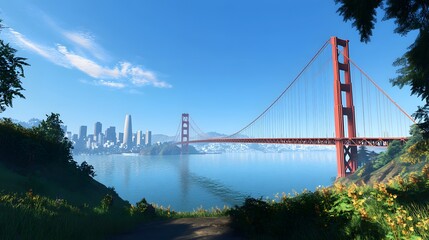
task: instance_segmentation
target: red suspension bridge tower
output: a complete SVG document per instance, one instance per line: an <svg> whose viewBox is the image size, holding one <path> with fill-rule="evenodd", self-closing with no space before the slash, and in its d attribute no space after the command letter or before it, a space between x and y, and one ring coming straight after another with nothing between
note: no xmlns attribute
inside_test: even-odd
<svg viewBox="0 0 429 240"><path fill-rule="evenodd" d="M184 113L182 114L181 125L181 148L182 146L181 150L182 154L184 154L188 153L189 141L189 115L188 113Z"/></svg>
<svg viewBox="0 0 429 240"><path fill-rule="evenodd" d="M355 138L356 136L355 111L353 103L352 85L350 71L349 51L348 40L343 40L336 37L331 37L331 38L334 78L334 111L335 129L337 160L337 177L343 177L357 170L357 146L344 145L343 138ZM345 93L345 107L343 104L343 93ZM339 61L342 55L342 62ZM342 47L342 51L338 48ZM344 123L346 119L347 124Z"/></svg>

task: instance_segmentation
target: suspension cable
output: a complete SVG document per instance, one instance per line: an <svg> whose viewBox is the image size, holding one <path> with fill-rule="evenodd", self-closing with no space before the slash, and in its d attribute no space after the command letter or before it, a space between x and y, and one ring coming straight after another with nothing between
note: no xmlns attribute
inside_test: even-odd
<svg viewBox="0 0 429 240"><path fill-rule="evenodd" d="M390 102L391 102L404 114L414 123L416 124L415 120L409 115L393 100L378 84L364 71L350 58L344 55L343 51L340 51L345 58L349 58L348 59L361 73L366 76L374 86L384 95L388 98Z"/></svg>
<svg viewBox="0 0 429 240"><path fill-rule="evenodd" d="M330 39L324 43L324 44L317 52L313 57L301 71L295 78L286 88L267 108L257 117L252 121L240 130L224 138L231 138L238 134L250 126L258 120L267 113L270 108L277 103L280 99L301 76L307 69L315 60L325 48L326 48L330 41Z"/></svg>

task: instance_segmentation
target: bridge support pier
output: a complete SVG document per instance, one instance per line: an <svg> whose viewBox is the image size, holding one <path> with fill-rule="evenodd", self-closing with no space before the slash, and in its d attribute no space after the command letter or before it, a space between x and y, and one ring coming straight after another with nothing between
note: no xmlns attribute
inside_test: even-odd
<svg viewBox="0 0 429 240"><path fill-rule="evenodd" d="M182 114L181 127L181 153L184 154L188 154L189 150L189 115L188 113L184 113Z"/></svg>
<svg viewBox="0 0 429 240"><path fill-rule="evenodd" d="M357 147L345 145L343 141L346 138L356 138L355 109L353 104L352 85L350 71L349 51L348 40L343 40L336 37L331 37L332 52L334 76L334 108L335 130L337 161L337 178L343 177L356 171L357 169ZM343 93L345 96L345 106L343 106ZM341 52L338 47L343 47ZM342 77L344 78L344 82L342 82ZM342 62L339 61L342 57ZM344 123L346 119L347 124Z"/></svg>

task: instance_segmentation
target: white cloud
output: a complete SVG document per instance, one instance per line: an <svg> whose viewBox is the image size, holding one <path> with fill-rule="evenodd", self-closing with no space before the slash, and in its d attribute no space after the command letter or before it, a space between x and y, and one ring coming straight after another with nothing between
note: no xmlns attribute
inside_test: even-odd
<svg viewBox="0 0 429 240"><path fill-rule="evenodd" d="M57 48L58 52L62 54L68 61L71 65L85 73L94 78L117 78L119 75L119 69L115 68L111 69L104 67L101 66L95 62L82 56L76 54L72 52L69 52L67 48L66 47L62 45L58 45Z"/></svg>
<svg viewBox="0 0 429 240"><path fill-rule="evenodd" d="M62 33L66 38L74 43L90 52L93 56L100 60L105 60L108 58L107 55L103 49L95 42L94 38L90 33L76 32L61 30Z"/></svg>
<svg viewBox="0 0 429 240"><path fill-rule="evenodd" d="M91 60L81 56L69 51L66 47L62 45L58 45L58 51L64 55L71 65L92 77L97 79L101 78L106 79L120 79L124 78L129 80L132 85L139 87L149 85L160 88L171 88L172 86L165 82L158 80L155 74L151 71L145 70L138 66L134 66L128 62L123 62L119 64L113 68L104 67ZM111 84L106 84L112 82L105 82L101 85L108 86L114 86Z"/></svg>
<svg viewBox="0 0 429 240"><path fill-rule="evenodd" d="M99 63L82 55L69 50L65 45L59 44L55 47L50 47L38 44L25 37L24 35L12 29L9 30L12 37L12 41L26 49L35 53L60 66L68 68L75 68L95 79L95 85L120 89L128 87L136 87L151 86L159 88L171 88L172 86L166 82L159 80L154 72L147 70L140 66L132 64L126 61L120 62L113 67L103 66ZM79 34L69 32L68 39L82 47L92 51L95 57L99 48L95 43L92 38Z"/></svg>
<svg viewBox="0 0 429 240"><path fill-rule="evenodd" d="M161 88L170 88L173 87L169 84L165 82L161 81L158 80L156 76L153 72L144 70L140 67L131 67L128 71L131 78L132 83L137 86L153 85L153 86Z"/></svg>
<svg viewBox="0 0 429 240"><path fill-rule="evenodd" d="M109 87L121 89L121 88L125 88L127 86L123 83L110 81L100 80L99 79L98 84Z"/></svg>
<svg viewBox="0 0 429 240"><path fill-rule="evenodd" d="M14 42L21 47L25 49L27 49L36 53L41 56L58 65L65 67L70 68L70 66L60 53L54 48L43 46L32 41L28 39L22 34L10 28L9 31L11 37L13 41Z"/></svg>

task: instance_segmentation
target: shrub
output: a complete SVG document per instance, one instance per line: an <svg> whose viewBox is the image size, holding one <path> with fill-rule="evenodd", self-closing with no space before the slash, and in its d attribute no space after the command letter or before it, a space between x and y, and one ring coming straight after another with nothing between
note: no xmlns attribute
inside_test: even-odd
<svg viewBox="0 0 429 240"><path fill-rule="evenodd" d="M79 167L79 169L84 175L94 177L96 176L94 169L95 168L91 165L90 165L85 161L83 161Z"/></svg>

